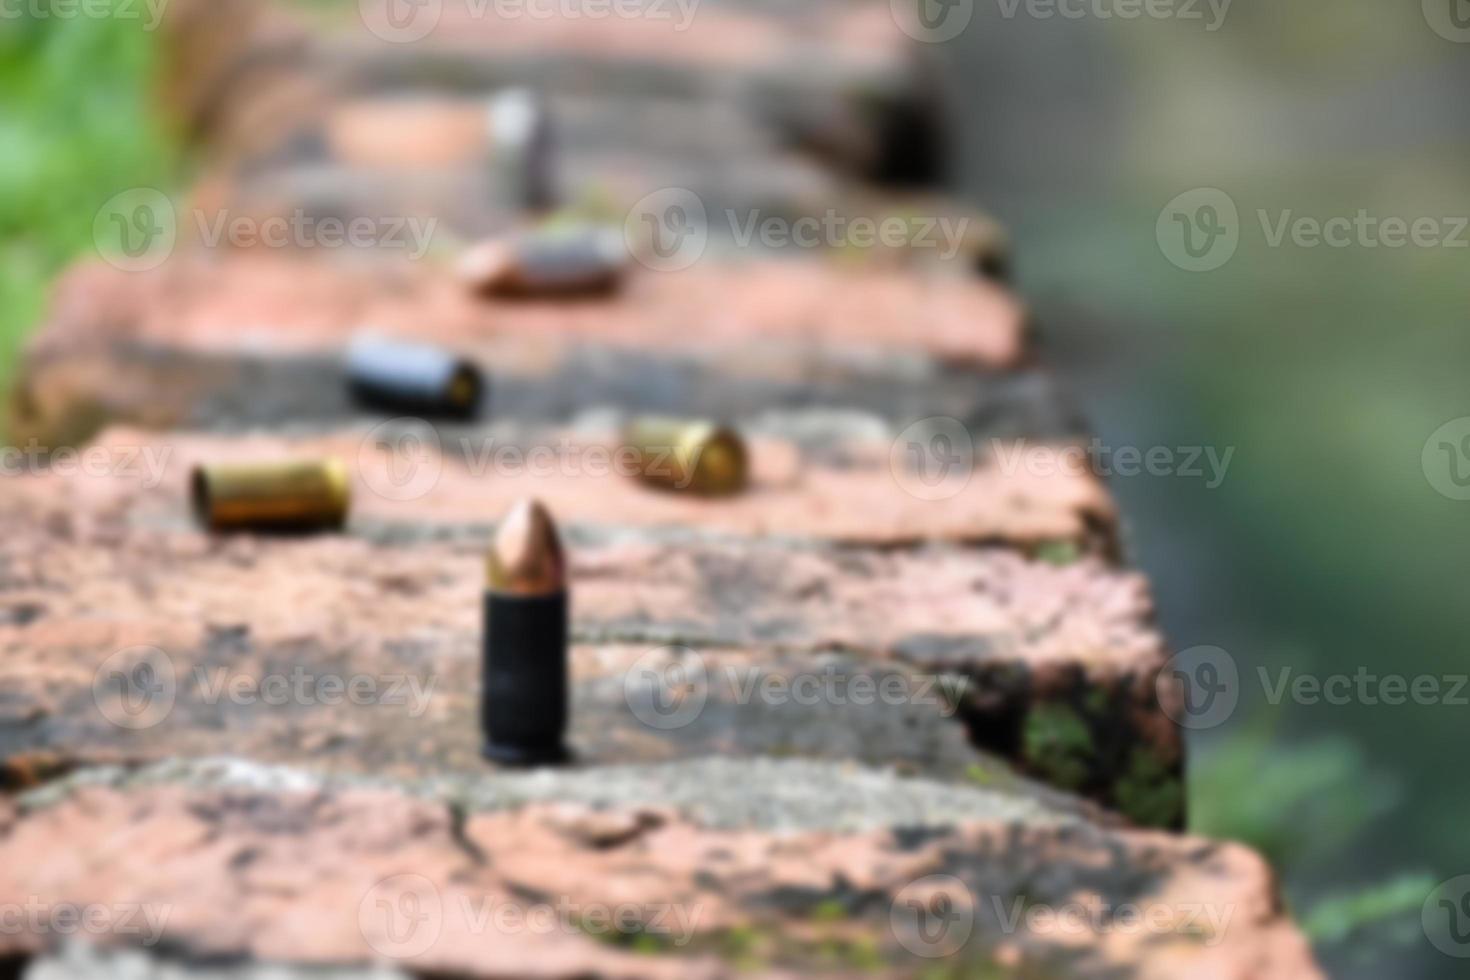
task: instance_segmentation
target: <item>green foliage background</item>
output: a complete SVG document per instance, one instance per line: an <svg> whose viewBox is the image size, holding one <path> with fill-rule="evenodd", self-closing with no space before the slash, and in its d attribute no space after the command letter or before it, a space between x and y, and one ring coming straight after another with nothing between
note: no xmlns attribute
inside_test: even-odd
<svg viewBox="0 0 1470 980"><path fill-rule="evenodd" d="M71 259L95 249L92 224L99 209L113 194L136 186L170 187L178 157L175 140L155 106L153 89L157 36L144 30L146 19L34 17L29 4L10 7L0 21L0 389L8 384L19 344L42 312L49 282Z"/></svg>

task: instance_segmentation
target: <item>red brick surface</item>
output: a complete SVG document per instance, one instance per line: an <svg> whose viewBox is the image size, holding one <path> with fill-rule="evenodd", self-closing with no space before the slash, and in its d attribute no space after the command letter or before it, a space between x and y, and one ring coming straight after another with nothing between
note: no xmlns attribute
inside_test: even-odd
<svg viewBox="0 0 1470 980"><path fill-rule="evenodd" d="M17 485L16 494L32 496L37 505L82 520L93 514L130 509L140 520L187 521L189 512L188 475L194 465L336 456L355 469L352 520L446 526L494 523L521 497L536 496L568 527L688 528L708 532L885 545L940 541L976 543L1003 542L1027 547L1065 541L1083 549L1109 546L1114 512L1105 488L1091 476L1071 471L1050 473L991 460L976 468L961 491L940 503L914 496L895 475L888 444L852 446L841 465L805 456L789 443L759 439L751 444L752 468L749 490L733 497L709 499L654 490L617 471L617 443L606 438L551 433L539 440L490 444L487 458L474 446L469 457L436 453L424 442L411 443L403 456L390 434L365 430L328 436L293 439L259 436L232 438L185 434L162 436L115 428L98 439L92 450L116 464L103 476L47 474ZM508 444L518 453L497 461L495 446ZM149 476L145 460L160 461L163 477Z"/></svg>
<svg viewBox="0 0 1470 980"><path fill-rule="evenodd" d="M1016 828L980 819L910 842L894 831L776 835L752 830L712 830L657 806L613 813L555 804L453 818L444 806L388 793L277 794L248 790L192 790L166 786L127 792L90 788L0 829L0 901L23 903L37 893L79 903L126 903L154 913L169 947L197 956L324 964L395 960L414 970L476 977L665 976L768 974L823 965L907 973L933 964L900 948L901 902L930 900L935 888L967 909L977 927L956 947L950 965L1090 977L1120 969L1143 979L1189 976L1304 978L1318 976L1304 942L1284 919L1261 860L1243 848L1157 834L1103 832L1079 826ZM657 955L627 953L606 942L609 925L591 913L631 905L650 926L664 909ZM1127 904L1147 913L1150 928L1125 929L1082 913L1059 926L1023 916L1011 930L1002 926L1018 900L1028 907L1112 910ZM501 904L520 909L540 903L571 910L583 928L510 928L483 914ZM423 932L382 913L406 895ZM44 937L24 934L3 939L9 947L34 948ZM44 865L16 857L66 853Z"/></svg>

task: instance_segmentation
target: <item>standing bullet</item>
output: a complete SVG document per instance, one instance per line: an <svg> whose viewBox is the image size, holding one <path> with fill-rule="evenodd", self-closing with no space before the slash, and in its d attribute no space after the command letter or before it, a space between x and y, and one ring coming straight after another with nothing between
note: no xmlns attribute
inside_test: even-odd
<svg viewBox="0 0 1470 980"><path fill-rule="evenodd" d="M522 500L497 529L487 560L481 713L485 757L501 764L527 766L564 761L567 757L564 739L568 716L568 603L566 562L555 524L539 501Z"/></svg>
<svg viewBox="0 0 1470 980"><path fill-rule="evenodd" d="M315 461L257 464L198 466L191 476L191 500L198 523L211 530L306 530L341 527L345 523L350 503L350 483L346 465L337 458Z"/></svg>
<svg viewBox="0 0 1470 980"><path fill-rule="evenodd" d="M745 488L748 478L748 453L743 441L733 430L712 422L649 417L632 421L624 431L623 444L636 455L637 476L642 482L658 488L707 496L723 496L737 493Z"/></svg>
<svg viewBox="0 0 1470 980"><path fill-rule="evenodd" d="M492 175L502 199L512 209L540 212L551 209L556 203L553 168L554 150L551 116L545 100L529 89L513 88L499 93L491 99L488 111L488 124L492 163Z"/></svg>
<svg viewBox="0 0 1470 980"><path fill-rule="evenodd" d="M356 401L366 407L425 417L475 418L482 400L484 385L481 373L474 364L451 353L432 347L365 336L354 341L349 348L346 359L346 371L349 390Z"/></svg>

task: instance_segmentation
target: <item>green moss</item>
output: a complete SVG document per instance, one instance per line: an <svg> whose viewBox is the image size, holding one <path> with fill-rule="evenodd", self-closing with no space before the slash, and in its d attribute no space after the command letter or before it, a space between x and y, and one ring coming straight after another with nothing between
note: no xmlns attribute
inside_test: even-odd
<svg viewBox="0 0 1470 980"><path fill-rule="evenodd" d="M1177 825L1182 816L1184 790L1182 777L1163 762L1153 750L1141 746L1132 753L1127 771L1117 780L1114 789L1114 799L1119 809L1136 822L1146 826L1169 827Z"/></svg>
<svg viewBox="0 0 1470 980"><path fill-rule="evenodd" d="M968 781L981 786L988 786L996 783L996 776L981 764L972 762L967 768L965 774Z"/></svg>
<svg viewBox="0 0 1470 980"><path fill-rule="evenodd" d="M1084 720L1072 707L1062 704L1042 704L1033 708L1026 718L1023 736L1023 752L1028 767L1057 786L1069 789L1078 789L1086 782L1095 758L1092 736Z"/></svg>
<svg viewBox="0 0 1470 980"><path fill-rule="evenodd" d="M1036 559L1057 566L1066 566L1077 562L1082 556L1081 548L1075 541L1067 540L1057 540L1042 543L1036 546L1033 553Z"/></svg>
<svg viewBox="0 0 1470 980"><path fill-rule="evenodd" d="M842 902L836 899L828 899L821 902L812 910L811 917L815 922L839 922L848 918L848 909Z"/></svg>

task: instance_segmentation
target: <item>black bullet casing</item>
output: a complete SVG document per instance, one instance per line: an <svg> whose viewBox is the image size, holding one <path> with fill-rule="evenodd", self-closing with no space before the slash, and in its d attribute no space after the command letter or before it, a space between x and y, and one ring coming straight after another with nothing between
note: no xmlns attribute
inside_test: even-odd
<svg viewBox="0 0 1470 980"><path fill-rule="evenodd" d="M349 349L346 360L346 372L349 391L357 404L373 409L423 417L438 417L468 420L477 417L485 393L483 376L474 365L452 353L428 346L371 338L355 341Z"/></svg>
<svg viewBox="0 0 1470 980"><path fill-rule="evenodd" d="M481 718L485 756L506 765L548 764L566 759L565 736L569 712L568 621L569 604L566 592L542 596L519 596L486 591L484 602L484 642L482 672Z"/></svg>

